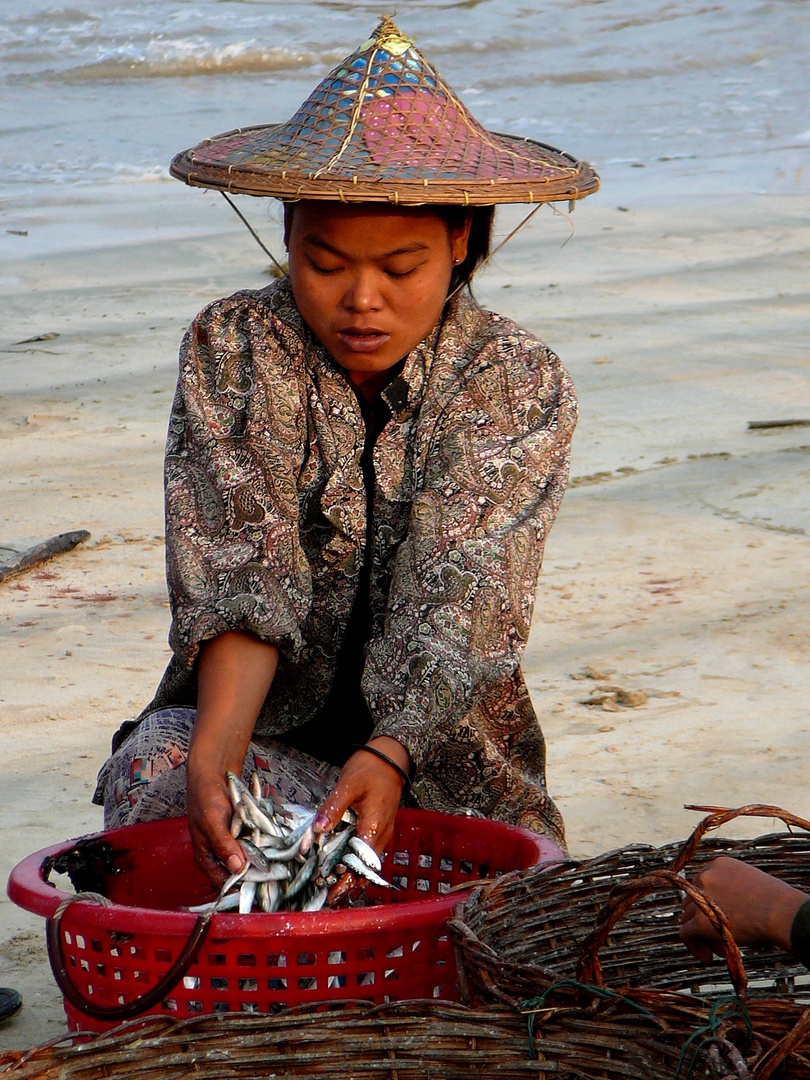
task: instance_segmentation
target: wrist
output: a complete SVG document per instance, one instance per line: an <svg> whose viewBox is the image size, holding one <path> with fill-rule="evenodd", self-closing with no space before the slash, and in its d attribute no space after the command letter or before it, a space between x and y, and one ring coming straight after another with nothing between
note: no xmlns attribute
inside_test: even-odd
<svg viewBox="0 0 810 1080"><path fill-rule="evenodd" d="M412 770L412 761L406 748L397 740L389 736L381 736L368 739L366 745L383 753L390 758L410 777Z"/></svg>
<svg viewBox="0 0 810 1080"><path fill-rule="evenodd" d="M373 756L385 763L386 768L399 778L403 791L409 790L411 780L407 762L403 762L407 767L400 766L399 760L403 760L402 755L398 754L399 761L381 748L389 742L393 742L402 749L400 744L396 744L395 740L379 739L373 739L363 744L353 744L351 749L363 756ZM391 748L396 753L396 748Z"/></svg>
<svg viewBox="0 0 810 1080"><path fill-rule="evenodd" d="M790 953L794 952L792 933L797 914L809 898L807 894L787 885L774 899L773 903L769 905L766 915L766 936L768 941Z"/></svg>
<svg viewBox="0 0 810 1080"><path fill-rule="evenodd" d="M244 758L240 760L233 753L229 753L226 748L218 745L208 746L203 743L196 744L192 741L189 749L187 761L187 777L196 781L207 780L225 783L225 773L230 771L241 777Z"/></svg>

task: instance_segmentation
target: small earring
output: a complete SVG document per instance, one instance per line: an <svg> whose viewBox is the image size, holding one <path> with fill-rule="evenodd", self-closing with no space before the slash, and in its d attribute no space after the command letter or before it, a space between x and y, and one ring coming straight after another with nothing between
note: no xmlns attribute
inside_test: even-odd
<svg viewBox="0 0 810 1080"><path fill-rule="evenodd" d="M463 261L461 258L454 258L453 261L453 265L457 266L458 265Z"/></svg>

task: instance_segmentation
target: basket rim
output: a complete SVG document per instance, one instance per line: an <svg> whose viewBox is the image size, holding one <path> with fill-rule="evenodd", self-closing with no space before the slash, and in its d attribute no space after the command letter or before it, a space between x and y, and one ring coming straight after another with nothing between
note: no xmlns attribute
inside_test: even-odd
<svg viewBox="0 0 810 1080"><path fill-rule="evenodd" d="M351 931L388 930L403 925L433 925L439 915L448 914L469 895L476 883L452 893L399 903L373 905L354 909L322 910L318 912L237 913L217 913L212 918L209 941L238 937L255 938L298 933L316 937ZM170 818L85 835L43 848L20 861L13 869L8 880L7 895L18 906L49 919L53 917L60 904L73 896L46 881L43 874L44 864L69 850L79 841L132 837L135 831L170 832L178 829L185 818ZM193 913L160 908L148 908L115 903L109 906L83 900L72 903L62 922L66 928L91 925L95 928L164 936L188 936L199 917ZM409 808L398 811L398 816L406 826L439 818L472 823L485 830L507 831L535 849L536 865L554 858L549 849L555 844L547 838L518 826L496 821Z"/></svg>

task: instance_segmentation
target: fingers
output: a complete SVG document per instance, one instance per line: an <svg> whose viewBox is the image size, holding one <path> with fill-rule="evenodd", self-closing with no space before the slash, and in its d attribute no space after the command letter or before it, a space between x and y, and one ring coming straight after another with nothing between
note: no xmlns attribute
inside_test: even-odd
<svg viewBox="0 0 810 1080"><path fill-rule="evenodd" d="M217 886L221 886L228 876L221 862L212 855L205 840L196 840L192 832L193 852L195 865L201 870L203 874Z"/></svg>
<svg viewBox="0 0 810 1080"><path fill-rule="evenodd" d="M716 941L719 948L719 940L714 929L690 897L686 897L683 906L679 922L679 936L681 941L695 958L705 963L711 962L716 951L712 946L712 941Z"/></svg>
<svg viewBox="0 0 810 1080"><path fill-rule="evenodd" d="M692 956L704 963L709 963L713 960L715 952L709 944L701 937L699 928L688 924L682 924L679 928L679 933L680 939Z"/></svg>
<svg viewBox="0 0 810 1080"><path fill-rule="evenodd" d="M347 809L353 809L357 815L357 835L381 853L392 836L394 821L401 795L402 783L390 766L366 754L356 753L346 763L335 787L320 806L313 827L316 833L329 831L335 827Z"/></svg>
<svg viewBox="0 0 810 1080"><path fill-rule="evenodd" d="M215 884L221 884L229 874L236 872L242 868L245 862L245 856L237 842L231 837L228 831L215 828L211 828L211 822L205 822L202 828L189 826L194 852L194 862Z"/></svg>
<svg viewBox="0 0 810 1080"><path fill-rule="evenodd" d="M350 788L343 782L341 777L332 791L326 798L318 809L316 817L313 823L313 829L316 834L331 831L339 822L350 805L354 794Z"/></svg>
<svg viewBox="0 0 810 1080"><path fill-rule="evenodd" d="M188 786L188 818L196 865L216 884L221 884L228 875L241 869L245 861L244 852L229 830L232 807L223 776L205 779L201 777Z"/></svg>
<svg viewBox="0 0 810 1080"><path fill-rule="evenodd" d="M704 963L710 963L717 956L723 956L723 945L717 930L691 897L685 894L679 922L679 938L693 957ZM692 883L700 887L702 874L696 874Z"/></svg>
<svg viewBox="0 0 810 1080"><path fill-rule="evenodd" d="M350 902L358 898L363 890L365 883L353 873L350 871L346 871L341 876L337 882L330 890L327 897L327 905L333 906L341 900L346 899Z"/></svg>

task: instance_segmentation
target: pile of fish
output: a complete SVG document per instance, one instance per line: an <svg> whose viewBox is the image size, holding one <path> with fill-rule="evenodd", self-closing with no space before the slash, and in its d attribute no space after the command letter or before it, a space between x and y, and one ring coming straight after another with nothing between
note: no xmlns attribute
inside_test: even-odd
<svg viewBox="0 0 810 1080"><path fill-rule="evenodd" d="M249 789L235 774L227 772L229 791L234 810L230 832L238 840L246 859L246 865L227 879L215 903L188 909L194 911L234 911L241 912L318 911L325 905L331 887L348 871L379 886L392 887L380 874L381 862L375 850L355 833L356 816L349 810L334 829L328 833L316 834L312 828L317 811L263 797L258 777L254 772Z"/></svg>

